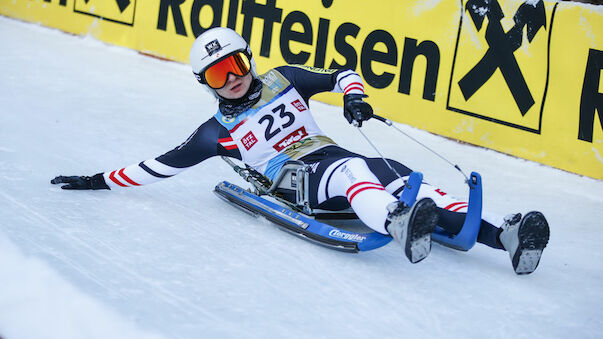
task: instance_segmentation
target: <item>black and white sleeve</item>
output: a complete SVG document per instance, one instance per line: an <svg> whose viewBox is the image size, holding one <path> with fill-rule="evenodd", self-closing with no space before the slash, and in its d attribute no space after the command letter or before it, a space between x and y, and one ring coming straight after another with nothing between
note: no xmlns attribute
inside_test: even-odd
<svg viewBox="0 0 603 339"><path fill-rule="evenodd" d="M325 69L301 65L289 65L285 66L277 67L276 70L288 79L306 101L315 94L323 92L332 92L348 94L364 94L364 86L363 81L359 74L352 70L348 69Z"/></svg>
<svg viewBox="0 0 603 339"><path fill-rule="evenodd" d="M150 184L175 175L211 157L218 155L224 155L236 157L240 157L237 150L226 150L218 141L221 135L228 133L225 128L218 123L213 117L203 124L182 144L170 151L158 157L112 171L103 172L103 177L107 185L112 189L122 187L130 187Z"/></svg>

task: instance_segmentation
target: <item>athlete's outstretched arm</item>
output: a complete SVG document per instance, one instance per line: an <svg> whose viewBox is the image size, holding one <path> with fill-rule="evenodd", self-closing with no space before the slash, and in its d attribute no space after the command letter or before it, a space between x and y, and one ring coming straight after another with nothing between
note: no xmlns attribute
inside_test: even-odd
<svg viewBox="0 0 603 339"><path fill-rule="evenodd" d="M153 183L175 175L213 156L224 155L241 159L237 149L230 149L218 141L227 131L213 117L203 124L182 144L170 151L158 157L112 171L98 173L92 176L58 176L51 180L51 184L63 184L61 188L70 190L105 189L139 186Z"/></svg>

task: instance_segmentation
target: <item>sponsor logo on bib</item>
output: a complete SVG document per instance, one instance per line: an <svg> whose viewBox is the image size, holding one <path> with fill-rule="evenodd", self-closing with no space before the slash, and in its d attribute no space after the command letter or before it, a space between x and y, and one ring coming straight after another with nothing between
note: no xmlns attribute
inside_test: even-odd
<svg viewBox="0 0 603 339"><path fill-rule="evenodd" d="M302 126L288 135L273 146L274 149L279 152L291 145L301 140L308 135L304 126Z"/></svg>
<svg viewBox="0 0 603 339"><path fill-rule="evenodd" d="M247 133L241 140L242 143L246 149L246 150L250 150L252 146L256 144L258 140L257 139L251 131Z"/></svg>
<svg viewBox="0 0 603 339"><path fill-rule="evenodd" d="M300 112L307 110L307 109L303 103L298 99L290 103Z"/></svg>

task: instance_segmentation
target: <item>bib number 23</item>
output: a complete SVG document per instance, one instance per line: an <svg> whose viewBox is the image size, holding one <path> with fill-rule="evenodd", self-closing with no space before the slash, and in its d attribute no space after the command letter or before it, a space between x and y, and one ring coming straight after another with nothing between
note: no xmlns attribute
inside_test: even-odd
<svg viewBox="0 0 603 339"><path fill-rule="evenodd" d="M273 129L275 122L275 117L270 114L265 115L260 118L258 122L261 125L264 121L268 121L265 132L265 137L266 141L270 140L277 135L284 129L292 125L295 121L295 117L293 113L286 111L286 107L283 103L272 109L272 113L277 113L281 119L287 119L287 121L280 126Z"/></svg>

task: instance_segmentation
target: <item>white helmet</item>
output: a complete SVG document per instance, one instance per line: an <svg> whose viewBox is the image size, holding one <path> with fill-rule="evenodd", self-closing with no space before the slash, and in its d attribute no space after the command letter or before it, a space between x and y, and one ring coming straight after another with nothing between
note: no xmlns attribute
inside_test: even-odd
<svg viewBox="0 0 603 339"><path fill-rule="evenodd" d="M222 27L217 27L208 30L198 36L191 47L190 56L190 64L197 80L209 91L218 98L217 92L206 83L204 76L204 72L211 66L217 63L223 59L236 53L241 52L249 59L250 67L250 72L254 78L257 78L257 72L255 63L249 46L245 40L237 33L233 29Z"/></svg>

